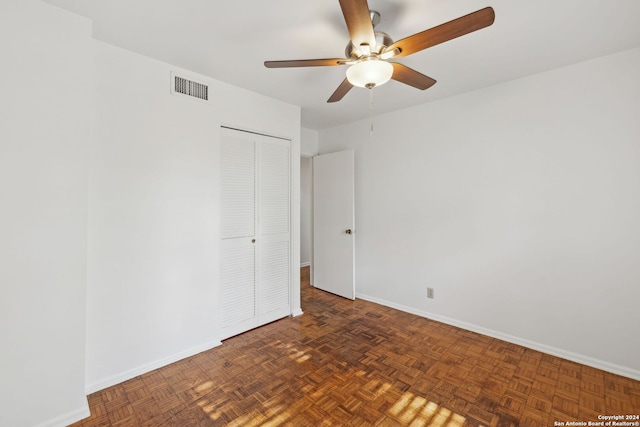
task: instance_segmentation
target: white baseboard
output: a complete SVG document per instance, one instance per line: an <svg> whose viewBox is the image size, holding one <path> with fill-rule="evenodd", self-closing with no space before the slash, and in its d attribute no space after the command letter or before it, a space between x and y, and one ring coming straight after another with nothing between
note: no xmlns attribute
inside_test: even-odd
<svg viewBox="0 0 640 427"><path fill-rule="evenodd" d="M302 309L295 309L291 314L292 317L297 317L303 314L303 313Z"/></svg>
<svg viewBox="0 0 640 427"><path fill-rule="evenodd" d="M503 333L476 325L451 318L431 313L363 294L357 293L357 298L375 303L450 325L515 344L575 362L636 380L640 380L640 371L627 367L618 365L561 349Z"/></svg>
<svg viewBox="0 0 640 427"><path fill-rule="evenodd" d="M88 403L85 398L85 401L83 407L65 414L59 416L55 418L39 424L34 427L64 427L74 423L90 416L90 411Z"/></svg>
<svg viewBox="0 0 640 427"><path fill-rule="evenodd" d="M175 362L221 345L221 341L216 340L183 351L159 360L152 362L146 364L109 377L85 386L85 392L87 395L103 389L123 382L135 377Z"/></svg>
<svg viewBox="0 0 640 427"><path fill-rule="evenodd" d="M300 266L301 268L310 266L312 264L309 262L304 262L300 264Z"/></svg>

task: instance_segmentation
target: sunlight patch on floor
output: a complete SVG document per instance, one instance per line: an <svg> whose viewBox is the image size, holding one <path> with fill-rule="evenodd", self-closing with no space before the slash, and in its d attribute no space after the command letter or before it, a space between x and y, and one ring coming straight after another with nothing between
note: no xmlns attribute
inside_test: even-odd
<svg viewBox="0 0 640 427"><path fill-rule="evenodd" d="M263 406L264 412L258 410L254 410L244 415L237 417L227 424L227 426L258 427L276 427L285 423L290 419L292 415L285 405L277 404L272 406L268 404ZM210 420L217 421L223 421L222 415L223 408L216 410L216 403L206 399L202 399L196 402Z"/></svg>
<svg viewBox="0 0 640 427"><path fill-rule="evenodd" d="M430 426L431 427L462 427L466 418L458 414L433 402L409 392L405 392L401 397L389 410L389 414L404 424L414 427Z"/></svg>
<svg viewBox="0 0 640 427"><path fill-rule="evenodd" d="M358 382L367 381L361 385L360 391L352 396L355 405L341 402L351 408L353 416L357 416L357 408L362 401L372 401L383 396L390 402L396 401L385 413L404 425L414 427L463 427L466 418L426 398L407 391L403 393L395 388L391 383L373 378L366 380L367 372L363 370L352 370L340 375L334 371L334 377L344 376L341 381L349 382L359 378ZM256 426L277 427L286 423L298 414L299 407L295 408L298 404L284 405L280 399L264 401L259 409L255 408L249 412L241 415L229 422L228 426L252 427ZM225 413L229 402L223 401L216 403L202 398L197 403L209 419L220 422L234 415ZM311 354L299 349L292 344L275 341L270 343L269 347L278 349L283 355L298 363L303 363L311 358ZM320 404L323 398L330 399L321 382L315 394L303 393L323 409L328 410ZM206 393L215 386L210 380L197 386L196 390L201 393ZM341 400L336 400L333 405L340 405Z"/></svg>
<svg viewBox="0 0 640 427"><path fill-rule="evenodd" d="M203 394L205 393L212 388L213 388L214 384L212 381L207 381L203 383L198 385L195 389L198 393L202 393Z"/></svg>
<svg viewBox="0 0 640 427"><path fill-rule="evenodd" d="M290 344L286 344L278 341L276 343L276 348L285 349L289 353L288 357L297 362L302 363L308 360L312 356L304 351L298 349L294 346Z"/></svg>
<svg viewBox="0 0 640 427"><path fill-rule="evenodd" d="M215 420L219 418L220 414L214 412L215 406L215 404L206 399L203 399L196 402L199 407L207 414L208 414L211 419Z"/></svg>
<svg viewBox="0 0 640 427"><path fill-rule="evenodd" d="M462 427L465 422L465 417L411 392L404 392L398 400L388 409L387 414L405 425L412 427ZM271 404L266 401L261 410L254 410L235 419L229 423L230 426L257 427L257 426L276 427L288 422L294 414L291 413L290 408L280 403L272 402ZM214 421L222 421L224 408L206 399L202 399L196 402L209 418ZM363 386L363 390L368 390L372 396L380 396L385 395L392 391L393 386L386 382L380 382L374 380ZM204 382L201 387L206 388L211 386Z"/></svg>

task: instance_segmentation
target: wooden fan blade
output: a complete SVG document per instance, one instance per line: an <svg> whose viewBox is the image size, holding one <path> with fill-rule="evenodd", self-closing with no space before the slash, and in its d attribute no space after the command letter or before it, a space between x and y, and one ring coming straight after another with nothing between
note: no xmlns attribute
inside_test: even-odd
<svg viewBox="0 0 640 427"><path fill-rule="evenodd" d="M371 21L371 17L368 4L366 0L340 0L340 4L350 36L352 43L356 48L364 44L373 48L376 44L373 26Z"/></svg>
<svg viewBox="0 0 640 427"><path fill-rule="evenodd" d="M394 69L392 77L395 80L411 86L421 90L427 89L435 84L437 81L402 64L390 62Z"/></svg>
<svg viewBox="0 0 640 427"><path fill-rule="evenodd" d="M296 60L272 61L265 61L264 63L265 67L270 68L302 67L325 66L334 66L343 65L349 59L341 58L331 58L327 59L318 59Z"/></svg>
<svg viewBox="0 0 640 427"><path fill-rule="evenodd" d="M345 78L338 88L335 91L327 101L329 103L331 103L339 101L347 94L352 87L353 87L349 81Z"/></svg>
<svg viewBox="0 0 640 427"><path fill-rule="evenodd" d="M494 11L490 6L472 13L448 22L397 41L387 48L386 51L390 51L397 48L401 51L393 57L404 57L425 49L492 25L495 19L495 15Z"/></svg>

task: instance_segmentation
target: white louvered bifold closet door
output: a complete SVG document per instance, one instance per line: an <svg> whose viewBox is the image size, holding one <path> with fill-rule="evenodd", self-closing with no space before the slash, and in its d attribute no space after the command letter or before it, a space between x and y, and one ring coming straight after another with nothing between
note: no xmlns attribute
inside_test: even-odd
<svg viewBox="0 0 640 427"><path fill-rule="evenodd" d="M289 141L274 139L270 139L260 143L259 180L259 195L258 199L259 213L259 279L258 311L261 322L266 323L291 314L290 303L290 187L289 179L290 173L290 164Z"/></svg>
<svg viewBox="0 0 640 427"><path fill-rule="evenodd" d="M222 186L221 207L221 334L223 339L291 314L290 199L290 141L223 128L221 142L221 182Z"/></svg>
<svg viewBox="0 0 640 427"><path fill-rule="evenodd" d="M221 185L222 189L221 202L221 285L220 289L221 307L221 327L224 336L228 337L257 326L256 291L256 245L252 242L256 237L256 193L257 177L256 173L257 157L255 141L240 138L224 132L221 143Z"/></svg>

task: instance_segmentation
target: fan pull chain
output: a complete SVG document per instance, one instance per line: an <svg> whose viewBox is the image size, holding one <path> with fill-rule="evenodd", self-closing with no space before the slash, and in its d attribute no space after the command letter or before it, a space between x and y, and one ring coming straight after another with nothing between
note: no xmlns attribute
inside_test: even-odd
<svg viewBox="0 0 640 427"><path fill-rule="evenodd" d="M374 126L373 119L373 109L374 101L373 88L369 88L369 110L370 126L369 133L370 139L373 139Z"/></svg>

